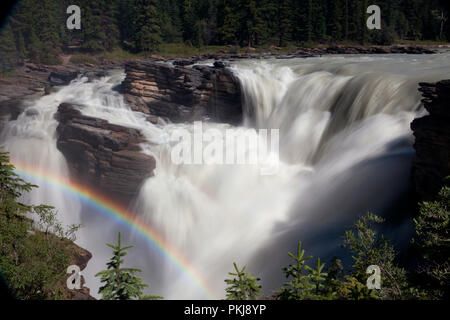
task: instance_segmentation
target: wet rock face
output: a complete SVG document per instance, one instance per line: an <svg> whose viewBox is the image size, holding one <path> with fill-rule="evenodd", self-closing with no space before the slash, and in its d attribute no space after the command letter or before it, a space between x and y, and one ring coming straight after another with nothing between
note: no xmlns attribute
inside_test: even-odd
<svg viewBox="0 0 450 320"><path fill-rule="evenodd" d="M174 122L182 122L209 119L220 122L239 124L242 120L241 88L238 80L229 70L225 68L225 64L218 67L196 66L189 68L182 66L174 66L153 61L135 61L125 65L126 78L122 84L122 91L126 101L133 110L143 112L147 114L167 118Z"/></svg>
<svg viewBox="0 0 450 320"><path fill-rule="evenodd" d="M424 98L422 101L429 114L412 122L411 127L416 138L415 143L416 154L413 163L412 176L416 191L421 199L430 199L434 197L442 186L444 178L450 175L450 80L445 80L435 83L420 83L420 90Z"/></svg>
<svg viewBox="0 0 450 320"><path fill-rule="evenodd" d="M72 176L96 188L109 196L125 203L135 196L144 180L153 175L155 164L154 158L142 153L139 144L145 140L138 130L112 124L105 120L85 116L77 109L82 107L66 103L62 103L59 107L56 116L59 122L57 130L58 136L57 147L64 155L72 171Z"/></svg>

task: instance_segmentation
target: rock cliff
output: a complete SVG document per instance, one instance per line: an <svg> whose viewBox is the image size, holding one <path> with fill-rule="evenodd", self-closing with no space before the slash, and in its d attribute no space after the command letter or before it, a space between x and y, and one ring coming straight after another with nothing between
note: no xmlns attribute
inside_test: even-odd
<svg viewBox="0 0 450 320"><path fill-rule="evenodd" d="M197 65L190 68L152 61L137 61L126 64L125 68L126 76L121 89L126 101L133 110L140 111L152 115L167 118L174 122L179 122L209 119L215 121L236 124L242 121L241 87L238 80L224 65L218 64L214 67Z"/></svg>
<svg viewBox="0 0 450 320"><path fill-rule="evenodd" d="M412 176L415 189L421 199L430 199L440 190L444 178L450 175L450 80L444 80L436 83L421 83L419 84L423 97L422 101L429 114L412 122L411 127L416 138L414 146L416 150L416 154L413 161Z"/></svg>
<svg viewBox="0 0 450 320"><path fill-rule="evenodd" d="M143 141L143 137L138 130L108 123L108 121L82 115L78 109L83 107L66 103L62 103L59 107L56 116L59 121L57 147L65 156L72 171L72 176L82 180L84 184L93 186L105 193L111 198L126 202L136 194L141 183L148 177L152 176L155 165L154 158L142 153L139 144Z"/></svg>
<svg viewBox="0 0 450 320"><path fill-rule="evenodd" d="M67 288L66 281L69 275L65 275L61 282L61 288L63 288L65 298L71 300L95 300L95 298L90 295L90 289L84 286L85 282L84 276L81 276L81 289L75 289L71 290ZM71 249L72 254L70 264L73 265L77 265L82 272L86 268L89 261L92 257L92 254L88 251L78 246L74 243L67 240L63 240L68 242L68 246L72 248Z"/></svg>

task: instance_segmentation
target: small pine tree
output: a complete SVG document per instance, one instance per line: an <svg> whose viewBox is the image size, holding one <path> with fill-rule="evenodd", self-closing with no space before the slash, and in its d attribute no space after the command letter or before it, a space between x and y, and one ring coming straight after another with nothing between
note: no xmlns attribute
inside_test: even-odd
<svg viewBox="0 0 450 320"><path fill-rule="evenodd" d="M307 299L311 290L315 287L311 284L309 275L306 274L308 269L306 262L312 258L312 256L305 256L305 251L301 247L301 241L298 243L297 254L295 255L289 251L288 254L296 263L283 268L283 271L287 279L288 278L293 278L291 281L285 282L280 294L279 298L283 300L296 300Z"/></svg>
<svg viewBox="0 0 450 320"><path fill-rule="evenodd" d="M327 270L327 274L326 278L324 282L324 285L326 289L330 295L335 295L339 288L344 275L344 267L341 260L334 256L332 260L331 259L331 264L329 268Z"/></svg>
<svg viewBox="0 0 450 320"><path fill-rule="evenodd" d="M7 152L0 152L0 201L2 213L6 214L6 217L10 218L14 215L30 211L33 208L16 201L25 193L27 193L37 186L27 182L20 178L14 171L14 166L10 164L9 155Z"/></svg>
<svg viewBox="0 0 450 320"><path fill-rule="evenodd" d="M99 292L104 300L130 300L137 299L141 300L158 299L162 299L162 297L153 295L144 295L143 291L148 285L143 283L142 279L134 275L142 270L135 268L123 268L121 267L124 262L123 257L127 254L126 250L132 248L133 246L122 247L121 240L121 235L119 231L117 244L106 244L113 249L113 256L107 264L107 270L103 270L95 275L101 277L101 282L106 284L99 288Z"/></svg>
<svg viewBox="0 0 450 320"><path fill-rule="evenodd" d="M310 269L310 278L313 284L314 288L314 292L316 295L320 295L324 287L323 283L326 279L327 275L327 273L321 271L324 269L325 263L320 263L320 258L318 258L317 261L316 268L313 268L309 266L306 266L309 271Z"/></svg>
<svg viewBox="0 0 450 320"><path fill-rule="evenodd" d="M227 300L255 300L259 295L262 287L258 284L259 278L256 278L249 273L245 272L246 266L243 267L240 271L236 263L233 263L236 273L229 272L229 275L235 277L232 279L226 279L225 282L230 286L226 288L227 296Z"/></svg>

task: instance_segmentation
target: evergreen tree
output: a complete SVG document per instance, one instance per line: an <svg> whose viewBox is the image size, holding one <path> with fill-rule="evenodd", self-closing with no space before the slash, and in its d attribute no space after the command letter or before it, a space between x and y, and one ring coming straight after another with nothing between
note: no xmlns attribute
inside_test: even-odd
<svg viewBox="0 0 450 320"><path fill-rule="evenodd" d="M113 49L118 42L120 34L118 27L117 17L118 15L118 0L104 0L102 6L103 8L100 15L101 19L100 24L101 22L102 29L105 36L103 40L104 49L109 51Z"/></svg>
<svg viewBox="0 0 450 320"><path fill-rule="evenodd" d="M423 283L425 288L432 292L435 297L444 299L449 296L450 266L450 191L449 186L444 186L434 201L420 203L419 214L414 220L416 236L412 241L419 249L424 260L420 269Z"/></svg>
<svg viewBox="0 0 450 320"><path fill-rule="evenodd" d="M66 230L58 220L54 208L44 205L25 205L18 200L37 186L24 181L14 172L15 168L10 162L8 153L0 152L0 270L7 281L14 296L18 299L66 299L60 288L65 279L66 270L73 255L73 245L69 240L75 240L75 233L80 226L72 225ZM36 223L31 217L37 215Z"/></svg>
<svg viewBox="0 0 450 320"><path fill-rule="evenodd" d="M82 11L82 35L83 39L82 48L89 52L100 52L105 50L105 41L107 36L102 27L102 5L96 2L91 2L93 3L87 6L87 0L86 1Z"/></svg>
<svg viewBox="0 0 450 320"><path fill-rule="evenodd" d="M291 0L280 0L278 3L278 39L278 44L280 47L285 46L288 41L291 40L292 34L292 9L292 5Z"/></svg>
<svg viewBox="0 0 450 320"><path fill-rule="evenodd" d="M344 279L344 267L341 260L334 256L331 261L330 266L327 270L327 275L324 281L324 285L325 289L324 292L333 298L337 298L337 293L340 289L342 283Z"/></svg>
<svg viewBox="0 0 450 320"><path fill-rule="evenodd" d="M157 0L135 0L134 9L134 33L133 35L134 47L136 51L155 52L161 43L160 29L157 8Z"/></svg>
<svg viewBox="0 0 450 320"><path fill-rule="evenodd" d="M312 31L312 36L313 40L320 41L324 40L326 37L326 5L324 0L320 0L312 2L311 18L313 26Z"/></svg>
<svg viewBox="0 0 450 320"><path fill-rule="evenodd" d="M258 43L258 39L262 37L263 27L258 5L256 0L244 0L244 10L242 31L241 36L241 40L249 47L251 47Z"/></svg>
<svg viewBox="0 0 450 320"><path fill-rule="evenodd" d="M307 269L310 270L310 278L314 288L313 290L316 295L320 295L324 287L323 283L326 279L327 275L327 273L321 271L324 269L325 263L321 263L319 258L318 257L317 262L315 269L309 266L306 266Z"/></svg>
<svg viewBox="0 0 450 320"><path fill-rule="evenodd" d="M236 264L237 263L233 263L236 273L230 272L229 271L229 275L235 277L232 279L226 279L225 282L229 285L226 289L227 295L227 300L253 300L257 299L259 295L262 287L258 284L259 278L256 278L249 273L245 272L246 266L244 266L240 271Z"/></svg>
<svg viewBox="0 0 450 320"><path fill-rule="evenodd" d="M313 15L312 17L313 11L313 0L297 0L297 5L296 20L295 18L297 24L296 31L298 35L297 39L303 41L311 41L313 38Z"/></svg>
<svg viewBox="0 0 450 320"><path fill-rule="evenodd" d="M158 9L160 20L159 24L161 27L161 36L164 42L172 43L180 41L182 39L181 28L180 9L176 0L163 0L158 2Z"/></svg>
<svg viewBox="0 0 450 320"><path fill-rule="evenodd" d="M292 280L285 282L280 294L279 293L279 298L283 300L295 300L308 299L312 290L314 289L314 285L310 281L310 277L307 273L308 269L306 262L312 258L312 256L305 256L305 251L301 247L301 242L299 242L296 255L290 252L288 254L296 263L283 268L283 271L287 279L292 278Z"/></svg>
<svg viewBox="0 0 450 320"><path fill-rule="evenodd" d="M327 32L331 37L332 41L338 41L342 40L343 36L343 11L342 0L330 0L328 2L328 6L327 13L328 11L327 28Z"/></svg>
<svg viewBox="0 0 450 320"><path fill-rule="evenodd" d="M366 270L368 266L373 265L379 266L381 271L382 288L380 291L380 297L385 298L398 299L402 297L402 290L407 287L406 276L406 271L402 268L398 267L395 261L396 253L394 248L384 236L378 237L373 225L383 223L383 219L375 215L369 213L355 222L353 228L345 233L343 246L349 249L353 254L354 262L352 276L363 284L367 277Z"/></svg>
<svg viewBox="0 0 450 320"><path fill-rule="evenodd" d="M122 268L122 264L124 263L123 257L128 253L125 251L133 247L133 246L122 247L121 242L121 235L119 232L117 244L106 244L113 249L113 256L107 264L107 270L103 270L95 275L101 277L101 282L105 284L99 288L99 292L104 300L113 300L158 299L162 299L162 297L151 295L143 295L143 289L149 286L143 283L142 279L134 275L142 270L135 268Z"/></svg>
<svg viewBox="0 0 450 320"><path fill-rule="evenodd" d="M217 4L218 6L218 35L221 43L228 44L237 44L239 40L238 35L240 27L240 23L242 20L240 9L240 0L218 0Z"/></svg>
<svg viewBox="0 0 450 320"><path fill-rule="evenodd" d="M122 46L126 49L131 49L134 47L133 40L134 30L134 26L132 22L134 19L134 0L120 0L118 7L118 27L120 31L120 38Z"/></svg>
<svg viewBox="0 0 450 320"><path fill-rule="evenodd" d="M18 61L18 54L14 37L10 24L7 24L5 28L2 31L0 35L0 72L2 73L7 72L13 70L16 65Z"/></svg>

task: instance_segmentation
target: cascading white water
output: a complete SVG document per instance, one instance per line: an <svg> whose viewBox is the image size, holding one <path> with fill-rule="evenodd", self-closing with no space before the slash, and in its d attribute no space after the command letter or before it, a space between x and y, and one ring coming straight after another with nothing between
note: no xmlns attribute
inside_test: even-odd
<svg viewBox="0 0 450 320"><path fill-rule="evenodd" d="M1 132L0 137L1 146L10 153L10 156L13 163L18 163L34 169L38 172L48 172L57 177L67 177L69 174L67 165L64 156L57 150L56 143L56 129L58 122L53 118L58 106L67 96L71 92L71 87L65 87L59 91L50 95L44 96L34 101L29 101L25 102L27 105L25 110L16 120L8 122ZM75 198L71 197L62 190L47 183L43 183L32 176L26 176L26 180L39 186L39 189L34 189L23 198L31 204L45 204L53 206L59 211L58 217L65 225L81 223L79 215L81 207L80 202Z"/></svg>
<svg viewBox="0 0 450 320"><path fill-rule="evenodd" d="M83 77L57 92L41 98L31 105L39 114L29 111L9 123L2 133L1 140L14 158L40 165L62 176L68 175L65 160L56 149L55 130L57 124L53 117L58 105L65 101L80 104L82 113L105 119L111 122L140 129L149 142L142 144L143 151L154 156L157 162L155 176L146 181L137 196L132 210L143 217L191 262L219 298L224 296L224 281L235 260L240 266L247 264L250 270L263 279L263 286L268 294L282 282L281 266L286 264L287 251L293 249L298 240L302 240L309 253L327 255L336 250L342 228L369 209L380 214L408 189L409 167L413 152L410 121L424 112L420 107L417 83L421 81L434 81L448 77L450 70L450 54L429 56L355 56L284 60L249 60L236 62L231 66L242 83L245 102L245 126L248 130L263 129L280 129L280 163L277 175L262 176L259 165L175 165L171 160L171 134L180 127L193 132L193 124L149 123L144 115L130 110L113 87L122 81L124 74L116 71L110 76L90 82ZM206 298L203 292L184 274L129 231L121 230L135 246L130 255L130 265L143 269L144 280L151 284L151 292L160 294L169 299L188 298ZM84 273L92 294L96 293L99 284L93 275L103 267L110 253L104 243L114 241L119 226L96 216L92 210L81 209L81 221L85 225L79 236L79 243L94 253L94 257ZM76 200L69 201L59 190L39 188L31 200L55 205L61 213L71 217L77 216L81 206ZM230 129L243 134L238 128L216 123L204 123L203 128Z"/></svg>
<svg viewBox="0 0 450 320"><path fill-rule="evenodd" d="M413 58L387 57L341 57L283 61L240 61L232 66L242 84L246 105L245 126L252 128L280 129L280 154L281 162L278 174L273 176L260 176L258 166L173 166L167 153L159 157L158 173L142 187L135 211L143 215L186 255L203 274L218 295L223 297L224 280L234 260L241 265L248 264L253 271L264 279L268 293L282 282L280 268L286 261L287 251L295 246L297 240L303 240L311 252L327 254L336 247L340 235L331 229L350 223L359 215L370 209L380 214L396 199L407 191L409 178L409 166L413 153L411 132L408 124L421 113L417 82L442 78L449 71L448 56L435 58L437 63L446 62L445 70L435 71L436 65L430 65L419 57L417 62ZM194 295L183 279L179 281L171 275L166 285L172 299ZM325 234L330 229L330 239L316 240Z"/></svg>

